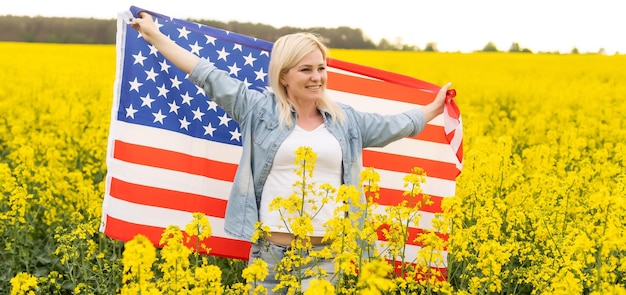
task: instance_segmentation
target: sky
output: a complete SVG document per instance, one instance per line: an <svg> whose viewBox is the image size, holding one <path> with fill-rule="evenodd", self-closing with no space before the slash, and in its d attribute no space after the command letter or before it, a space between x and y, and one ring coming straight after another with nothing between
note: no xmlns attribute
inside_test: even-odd
<svg viewBox="0 0 626 295"><path fill-rule="evenodd" d="M366 36L376 43L382 38L423 48L429 43L435 43L440 51L454 51L469 52L482 49L488 42L493 42L500 51L507 51L514 42L534 52L553 52L570 53L574 47L581 52L598 52L602 48L608 54L626 54L626 17L624 17L622 0L472 0L317 0L313 1L279 0L103 0L95 1L75 0L0 0L0 15L78 17L112 19L132 5L176 18L261 23L279 28L285 26L302 28L321 27L333 28L343 26L361 29Z"/></svg>

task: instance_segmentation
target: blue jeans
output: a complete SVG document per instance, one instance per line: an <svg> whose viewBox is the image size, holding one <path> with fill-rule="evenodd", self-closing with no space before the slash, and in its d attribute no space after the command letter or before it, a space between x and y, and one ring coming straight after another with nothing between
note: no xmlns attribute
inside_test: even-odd
<svg viewBox="0 0 626 295"><path fill-rule="evenodd" d="M269 272L266 278L261 284L267 288L269 294L286 294L288 290L284 289L278 290L278 292L273 292L274 287L281 281L275 279L275 266L280 263L281 260L290 247L272 243L262 239L258 239L257 243L252 244L250 252L249 263L251 263L256 259L263 259L267 264L268 270ZM335 272L333 259L328 259L312 258L312 261L302 266L302 272L303 272L316 266L324 270L326 273L325 279L334 281L333 277ZM308 288L311 281L318 277L305 276L301 282L301 291L303 292ZM320 251L327 245L314 245L311 250L314 251ZM308 256L308 250L302 255Z"/></svg>

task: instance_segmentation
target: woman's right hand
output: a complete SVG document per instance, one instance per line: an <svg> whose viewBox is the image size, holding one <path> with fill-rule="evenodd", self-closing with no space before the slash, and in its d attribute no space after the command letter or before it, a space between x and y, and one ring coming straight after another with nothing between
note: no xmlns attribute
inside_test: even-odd
<svg viewBox="0 0 626 295"><path fill-rule="evenodd" d="M140 12L139 17L134 19L130 24L132 28L137 30L141 34L145 41L155 46L160 53L177 67L186 73L189 74L200 59L199 57L178 45L167 36L160 32L160 31L153 19L152 15L146 12Z"/></svg>
<svg viewBox="0 0 626 295"><path fill-rule="evenodd" d="M138 31L147 42L153 44L154 39L161 33L155 23L152 16L146 12L140 12L139 17L134 19L130 24L132 28Z"/></svg>

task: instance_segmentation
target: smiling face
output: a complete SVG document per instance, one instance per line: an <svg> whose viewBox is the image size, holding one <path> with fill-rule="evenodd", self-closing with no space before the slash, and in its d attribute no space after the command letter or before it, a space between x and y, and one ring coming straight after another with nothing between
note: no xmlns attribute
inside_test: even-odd
<svg viewBox="0 0 626 295"><path fill-rule="evenodd" d="M296 104L315 102L322 99L326 87L327 77L326 64L324 56L320 50L315 50L306 55L293 67L286 72L282 74L280 80L281 84L285 86L287 94L289 100Z"/></svg>

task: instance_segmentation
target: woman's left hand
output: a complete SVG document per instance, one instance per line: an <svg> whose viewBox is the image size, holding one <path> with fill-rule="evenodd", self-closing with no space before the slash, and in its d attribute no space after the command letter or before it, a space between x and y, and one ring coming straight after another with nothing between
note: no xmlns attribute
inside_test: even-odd
<svg viewBox="0 0 626 295"><path fill-rule="evenodd" d="M449 82L443 86L439 91L433 103L441 108L439 115L440 114L443 112L443 107L446 101L447 95L447 93L452 83L450 82Z"/></svg>
<svg viewBox="0 0 626 295"><path fill-rule="evenodd" d="M425 116L426 122L430 121L434 118L443 113L448 91L452 84L453 83L449 82L442 87L441 87L436 96L434 100L429 104L424 107L423 110Z"/></svg>

